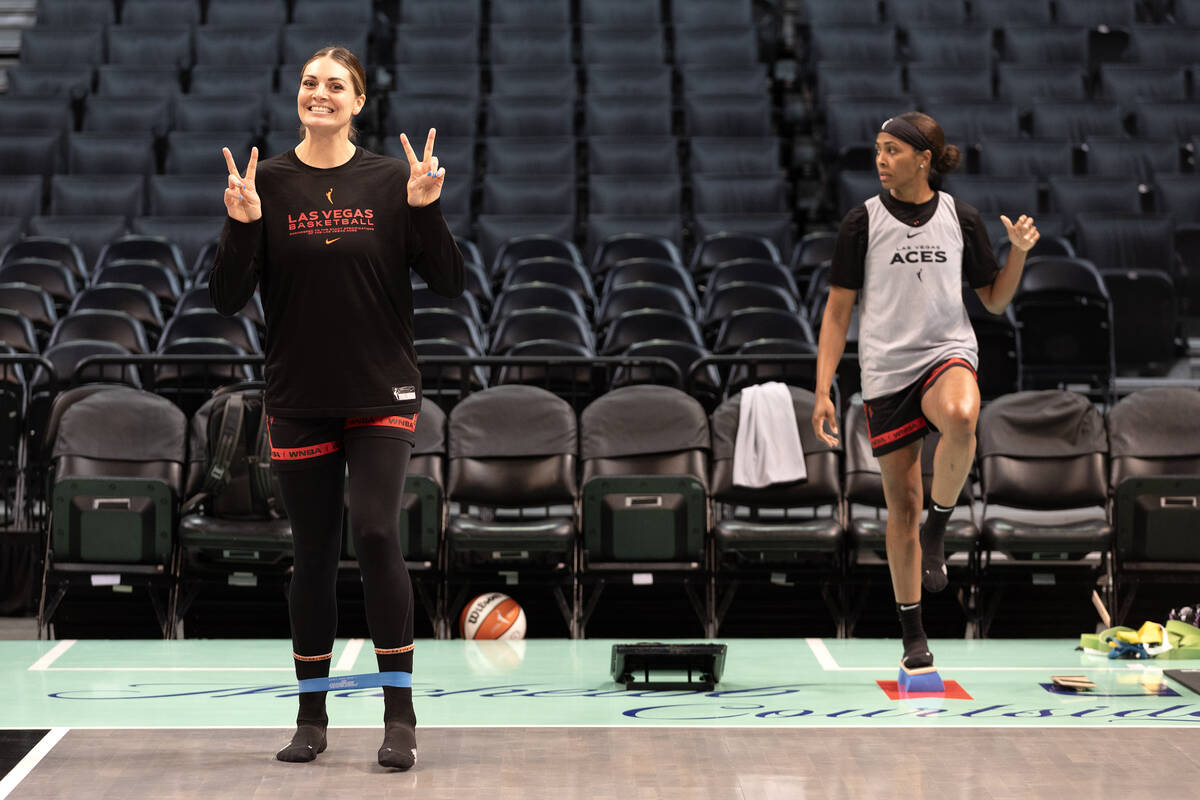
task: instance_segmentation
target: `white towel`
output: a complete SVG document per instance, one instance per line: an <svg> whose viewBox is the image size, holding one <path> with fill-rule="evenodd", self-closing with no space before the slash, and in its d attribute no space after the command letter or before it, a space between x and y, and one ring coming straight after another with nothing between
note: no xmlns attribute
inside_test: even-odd
<svg viewBox="0 0 1200 800"><path fill-rule="evenodd" d="M807 479L806 467L791 395L787 386L778 381L748 387L741 392L739 422L733 457L733 485L759 489L772 484L792 482Z"/></svg>

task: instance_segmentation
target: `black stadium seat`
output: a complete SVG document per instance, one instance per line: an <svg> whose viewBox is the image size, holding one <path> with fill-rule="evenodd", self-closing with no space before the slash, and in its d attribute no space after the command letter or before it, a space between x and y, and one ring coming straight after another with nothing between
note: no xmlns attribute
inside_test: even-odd
<svg viewBox="0 0 1200 800"><path fill-rule="evenodd" d="M265 70L259 67L228 67L217 65L198 65L191 70L188 91L190 95L227 97L236 95L259 96L273 92L275 84L275 77L270 70Z"/></svg>
<svg viewBox="0 0 1200 800"><path fill-rule="evenodd" d="M672 89L672 71L670 66L662 63L629 65L622 64L589 64L584 75L585 88L588 93L619 96L623 95L638 94L658 96L670 96Z"/></svg>
<svg viewBox="0 0 1200 800"><path fill-rule="evenodd" d="M176 130L167 135L167 149L164 173L175 175L221 174L225 162L222 155L222 147L229 147L237 164L247 164L254 141L252 129L234 127L219 133Z"/></svg>
<svg viewBox="0 0 1200 800"><path fill-rule="evenodd" d="M693 173L764 175L777 171L780 166L779 140L772 137L753 139L733 137L692 137L688 142L689 165Z"/></svg>
<svg viewBox="0 0 1200 800"><path fill-rule="evenodd" d="M1034 20L1021 17L1008 17L1002 27L1002 61L1033 66L1056 64L1079 66L1087 64L1088 48L1088 37L1086 28L1079 26L1052 26L1038 23ZM1048 3L1041 4L1048 9ZM1021 20L1014 24L1013 19Z"/></svg>
<svg viewBox="0 0 1200 800"><path fill-rule="evenodd" d="M1120 137L1125 135L1123 119L1125 112L1114 102L1071 102L1056 100L1052 101L1036 101L1032 106L1033 136L1037 138L1062 138L1074 143L1080 143L1090 136Z"/></svg>
<svg viewBox="0 0 1200 800"><path fill-rule="evenodd" d="M979 141L980 159L980 173L991 176L1015 176L1036 177L1044 180L1053 175L1071 175L1074 170L1074 156L1070 142L1060 139L1022 139L1003 137L986 137Z"/></svg>
<svg viewBox="0 0 1200 800"><path fill-rule="evenodd" d="M963 65L949 71L938 64L916 63L908 66L908 90L920 106L931 100L941 101L966 100L976 102L992 100L992 75L990 65L977 66Z"/></svg>
<svg viewBox="0 0 1200 800"><path fill-rule="evenodd" d="M1081 25L1091 27L1105 26L1110 27L1131 27L1136 21L1138 4L1132 0L1090 0L1086 3L1056 3L1056 21L1062 25Z"/></svg>
<svg viewBox="0 0 1200 800"><path fill-rule="evenodd" d="M110 175L118 172L123 173L147 175L156 171L156 157L153 137L147 134L127 133L73 133L67 139L67 171L75 174L98 175Z"/></svg>
<svg viewBox="0 0 1200 800"><path fill-rule="evenodd" d="M773 135L769 96L763 95L687 95L684 99L684 131L690 136L743 137L763 137Z"/></svg>
<svg viewBox="0 0 1200 800"><path fill-rule="evenodd" d="M490 53L493 64L555 66L561 68L571 62L571 33L569 28L550 25L542 27L528 27L533 20L526 20L520 25L492 25L490 29Z"/></svg>
<svg viewBox="0 0 1200 800"><path fill-rule="evenodd" d="M589 182L589 212L597 214L652 215L668 215L679 214L682 209L682 182L677 175L648 175L628 176L593 176Z"/></svg>
<svg viewBox="0 0 1200 800"><path fill-rule="evenodd" d="M50 212L56 215L88 215L119 214L127 217L141 215L145 206L145 185L143 176L138 174L111 174L107 175L56 175L51 178L50 193Z"/></svg>
<svg viewBox="0 0 1200 800"><path fill-rule="evenodd" d="M635 27L623 26L585 25L581 29L582 58L583 64L619 64L623 66L648 66L664 64L666 58L665 39L662 27L656 24Z"/></svg>
<svg viewBox="0 0 1200 800"><path fill-rule="evenodd" d="M880 21L880 4L874 0L843 0L843 2L828 2L828 0L806 0L803 4L804 18L810 25L817 27L843 25L877 25Z"/></svg>
<svg viewBox="0 0 1200 800"><path fill-rule="evenodd" d="M355 25L351 24L339 15L337 20L324 20L322 24L291 24L283 26L281 44L281 64L302 64L321 48L331 44L344 47L363 58L368 52L368 27L364 25Z"/></svg>
<svg viewBox="0 0 1200 800"><path fill-rule="evenodd" d="M230 103L227 97L195 95L185 95L176 99L174 106L174 120L175 130L193 132L215 132L246 131L257 135L263 126L264 107L258 98L241 98L238 103Z"/></svg>
<svg viewBox="0 0 1200 800"><path fill-rule="evenodd" d="M704 346L703 334L695 320L690 317L676 312L643 309L625 312L612 321L609 326L600 350L602 354L609 355L623 352L636 343L652 339L687 342L700 347Z"/></svg>
<svg viewBox="0 0 1200 800"><path fill-rule="evenodd" d="M809 55L812 62L833 61L889 65L896 61L897 45L895 28L890 25L822 25L813 27Z"/></svg>
<svg viewBox="0 0 1200 800"><path fill-rule="evenodd" d="M157 21L143 25L124 25L111 27L108 37L108 64L127 67L135 66L161 68L171 67L176 70L190 68L193 62L193 36L191 27L175 26Z"/></svg>
<svg viewBox="0 0 1200 800"><path fill-rule="evenodd" d="M526 215L575 213L575 184L573 175L486 175L483 180L481 204L481 214L511 214Z"/></svg>
<svg viewBox="0 0 1200 800"><path fill-rule="evenodd" d="M41 98L57 96L79 100L91 90L94 71L92 65L32 66L13 65L7 68L8 90L9 97L26 97Z"/></svg>
<svg viewBox="0 0 1200 800"><path fill-rule="evenodd" d="M415 64L429 66L448 64L474 64L479 62L480 49L479 44L480 33L477 26L469 24L434 24L431 17L423 17L412 22L395 26L393 61L398 65Z"/></svg>
<svg viewBox="0 0 1200 800"><path fill-rule="evenodd" d="M91 2L76 0L41 0L37 5L37 24L50 27L93 26L109 25L116 22L115 7L109 0L95 0Z"/></svg>
<svg viewBox="0 0 1200 800"><path fill-rule="evenodd" d="M1180 152L1176 142L1171 139L1127 139L1111 137L1089 137L1087 141L1087 171L1089 175L1110 176L1128 176L1148 184L1155 175L1180 173L1182 169Z"/></svg>
<svg viewBox="0 0 1200 800"><path fill-rule="evenodd" d="M1104 64L1100 70L1099 90L1104 98L1129 108L1137 102L1173 102L1187 100L1187 79L1184 68L1179 65L1164 67L1121 64Z"/></svg>
<svg viewBox="0 0 1200 800"><path fill-rule="evenodd" d="M25 65L48 65L81 64L96 65L104 62L105 48L103 26L75 28L63 27L36 26L20 29L20 62Z"/></svg>
<svg viewBox="0 0 1200 800"><path fill-rule="evenodd" d="M73 312L60 318L52 332L47 346L52 347L57 344L80 340L96 340L117 343L132 353L144 354L152 351L144 326L129 314L121 311L92 309Z"/></svg>
<svg viewBox="0 0 1200 800"><path fill-rule="evenodd" d="M44 132L21 134L0 134L0 175L49 175L57 170L62 160L61 134L57 132Z"/></svg>
<svg viewBox="0 0 1200 800"><path fill-rule="evenodd" d="M247 27L239 25L225 26L205 26L196 27L194 38L197 65L207 64L226 66L251 66L270 67L280 62L281 34L279 27L274 25L258 25Z"/></svg>
<svg viewBox="0 0 1200 800"><path fill-rule="evenodd" d="M1080 213L1092 212L1096 213L1137 214L1141 212L1141 198L1138 192L1138 182L1132 178L1103 178L1090 175L1086 177L1054 176L1048 179L1050 204L1050 211L1071 218Z"/></svg>
<svg viewBox="0 0 1200 800"><path fill-rule="evenodd" d="M230 26L244 24L255 25L279 25L287 22L288 10L285 0L257 0L252 5L239 0L209 0L205 22L209 25Z"/></svg>
<svg viewBox="0 0 1200 800"><path fill-rule="evenodd" d="M109 97L89 96L85 101L81 130L88 131L121 133L131 131L148 132L155 136L162 136L171 126L171 100L167 97Z"/></svg>
<svg viewBox="0 0 1200 800"><path fill-rule="evenodd" d="M30 218L27 231L30 235L58 237L68 239L79 248L84 258L84 264L92 264L105 244L125 234L127 229L127 217L118 215L104 214L87 216L67 215L37 216Z"/></svg>
<svg viewBox="0 0 1200 800"><path fill-rule="evenodd" d="M945 133L947 141L961 147L975 147L981 139L988 137L1015 137L1020 135L1020 117L1016 105L1007 101L976 102L966 101L936 101L926 102L924 110L937 120Z"/></svg>
<svg viewBox="0 0 1200 800"><path fill-rule="evenodd" d="M574 175L576 167L575 140L571 137L502 137L495 136L485 139L484 158L489 175ZM452 163L443 155L439 155L439 163ZM441 136L437 140L438 153L445 153L441 149Z"/></svg>
<svg viewBox="0 0 1200 800"><path fill-rule="evenodd" d="M201 8L199 2L178 2L178 0L123 0L122 5L121 21L124 26L174 25L185 26L198 25L201 21Z"/></svg>
<svg viewBox="0 0 1200 800"><path fill-rule="evenodd" d="M1027 25L1040 25L1049 26L1052 21L1051 5L1047 0L973 0L971 4L971 19L978 24L984 24L994 27L1000 27L1015 18L1023 20Z"/></svg>
<svg viewBox="0 0 1200 800"><path fill-rule="evenodd" d="M526 309L513 312L500 319L490 341L489 354L503 355L521 342L533 339L552 339L580 345L591 351L596 350L591 328L587 320L572 313L548 309Z"/></svg>
<svg viewBox="0 0 1200 800"><path fill-rule="evenodd" d="M753 28L749 26L732 26L723 22L719 25L692 26L676 24L674 31L675 41L674 55L676 64L682 67L691 67L705 65L744 65L757 63L759 59L756 36Z"/></svg>
<svg viewBox="0 0 1200 800"><path fill-rule="evenodd" d="M965 27L953 25L953 21L941 15L941 10L955 7L950 4L939 4L939 18L932 24L922 24L912 25L907 28L907 55L909 62L933 64L947 70L976 67L989 67L992 61L992 30L985 27Z"/></svg>
<svg viewBox="0 0 1200 800"><path fill-rule="evenodd" d="M151 175L148 184L148 213L155 216L226 216L222 192L223 186L219 178L215 187L211 175Z"/></svg>
<svg viewBox="0 0 1200 800"><path fill-rule="evenodd" d="M1031 108L1033 102L1039 100L1087 101L1086 76L1083 68L1064 65L1058 67L1011 64L1000 64L997 69L997 97L1015 103L1022 109Z"/></svg>
<svg viewBox="0 0 1200 800"><path fill-rule="evenodd" d="M652 137L627 137L619 136L589 136L587 140L587 154L589 170L592 175L658 175L677 174L679 170L677 152L678 144L676 139L670 136Z"/></svg>
<svg viewBox="0 0 1200 800"><path fill-rule="evenodd" d="M672 134L672 108L668 97L635 95L615 96L588 94L585 101L585 113L584 131L589 136L607 136L664 137Z"/></svg>
<svg viewBox="0 0 1200 800"><path fill-rule="evenodd" d="M520 64L516 65L494 65L491 70L491 94L498 96L570 96L577 93L578 83L575 71L571 69L549 70L537 65Z"/></svg>
<svg viewBox="0 0 1200 800"><path fill-rule="evenodd" d="M172 98L181 92L180 71L178 67L163 67L137 64L129 65L108 64L100 67L97 71L97 85L96 96L105 97L155 97Z"/></svg>
<svg viewBox="0 0 1200 800"><path fill-rule="evenodd" d="M593 24L642 26L659 24L661 20L661 11L657 5L645 3L640 0L580 0L580 20L585 25Z"/></svg>

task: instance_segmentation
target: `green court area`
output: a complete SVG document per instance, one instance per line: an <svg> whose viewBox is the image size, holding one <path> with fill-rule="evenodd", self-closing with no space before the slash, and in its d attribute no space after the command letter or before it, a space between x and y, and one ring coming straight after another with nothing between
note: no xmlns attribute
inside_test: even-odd
<svg viewBox="0 0 1200 800"><path fill-rule="evenodd" d="M943 695L901 696L887 683L896 681L899 643L893 640L783 639L722 640L728 647L721 681L712 691L628 691L610 676L611 640L418 641L413 681L415 705L421 727L492 726L1183 726L1200 725L1200 695L1162 673L1164 669L1200 668L1200 661L1114 660L1077 651L1073 640L935 640L932 647L947 688ZM0 728L81 728L292 727L296 688L287 640L204 640L150 641L0 641ZM382 710L380 688L331 692L329 711L332 727L378 726ZM332 675L374 673L375 661L370 641L351 639L336 642ZM1082 692L1055 688L1052 675L1086 675L1095 686Z"/></svg>

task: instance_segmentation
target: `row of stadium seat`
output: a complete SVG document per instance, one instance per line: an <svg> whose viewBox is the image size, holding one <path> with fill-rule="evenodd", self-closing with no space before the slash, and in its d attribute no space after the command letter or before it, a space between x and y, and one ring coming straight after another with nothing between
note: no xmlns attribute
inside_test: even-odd
<svg viewBox="0 0 1200 800"><path fill-rule="evenodd" d="M643 386L612 390L577 413L564 401L536 387L504 386L473 393L444 414L431 402L424 405L406 491L413 497L401 522L404 549L415 581L456 584L505 571L558 592L570 636L584 636L588 617L583 595L638 573L689 584L706 598L695 610L707 636L718 632L717 595L738 580L776 580L778 575L825 588L839 635L853 633L852 584L873 569L866 555L884 550L883 489L861 405L851 406L839 427L845 439L835 449L817 439L809 424L814 398L807 389L790 388L807 474L806 481L751 488L734 483L741 394L707 414L694 399L669 387ZM1111 502L1125 479L1197 468L1200 440L1187 421L1200 407L1196 389L1157 389L1132 394L1103 414L1082 396L1060 391L1010 394L984 406L979 418L978 487L967 481L947 533L951 580L974 594L1008 571L1051 570L1094 586L1101 576L1110 608L1117 609L1116 548L1128 563L1139 559L1137 549L1115 541ZM143 392L99 387L65 393L55 405L48 436L71 441L53 449L52 493L67 505L107 492L102 482L127 473L134 457L142 484L106 488L180 502L199 486L208 463L201 438L185 449L187 417L157 409L163 399ZM53 541L50 574L60 569L132 572L157 563L167 568L168 580L224 581L232 571L278 579L290 565L291 537L285 520L225 518L212 506L175 524L176 514L152 503L140 515L158 537L138 536L136 547L94 517L75 514ZM113 416L140 413L150 445L126 456L130 443L105 433L124 429ZM1163 419L1172 437L1172 456L1164 458L1140 431L1147 416ZM1046 517L1046 509L1076 509L1082 516L1066 527ZM430 611L440 635L447 634L444 599ZM990 602L967 610L987 632ZM649 515L630 497L660 498ZM923 472L930 472L936 436L924 449Z"/></svg>

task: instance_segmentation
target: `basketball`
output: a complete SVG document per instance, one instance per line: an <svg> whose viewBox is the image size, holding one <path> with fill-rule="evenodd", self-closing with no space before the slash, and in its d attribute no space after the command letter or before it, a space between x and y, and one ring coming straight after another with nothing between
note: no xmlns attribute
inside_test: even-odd
<svg viewBox="0 0 1200 800"><path fill-rule="evenodd" d="M460 617L460 633L464 639L524 639L526 627L526 617L524 611L516 600L502 593L495 592L480 595L472 599L464 608Z"/></svg>

